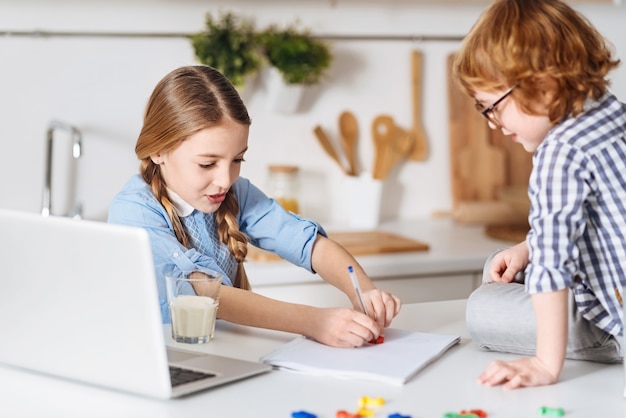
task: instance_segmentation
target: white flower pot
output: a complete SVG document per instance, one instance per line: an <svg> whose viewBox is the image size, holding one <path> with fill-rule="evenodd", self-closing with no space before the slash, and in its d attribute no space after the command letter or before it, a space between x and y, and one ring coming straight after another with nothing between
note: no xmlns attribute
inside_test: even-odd
<svg viewBox="0 0 626 418"><path fill-rule="evenodd" d="M247 103L251 98L256 87L257 78L257 74L255 73L250 75L246 76L245 80L243 84L239 86L235 86L235 87L243 101Z"/></svg>
<svg viewBox="0 0 626 418"><path fill-rule="evenodd" d="M299 84L288 84L283 80L282 76L278 70L272 67L267 73L268 81L268 109L282 113L293 113L297 112L304 90L304 86Z"/></svg>

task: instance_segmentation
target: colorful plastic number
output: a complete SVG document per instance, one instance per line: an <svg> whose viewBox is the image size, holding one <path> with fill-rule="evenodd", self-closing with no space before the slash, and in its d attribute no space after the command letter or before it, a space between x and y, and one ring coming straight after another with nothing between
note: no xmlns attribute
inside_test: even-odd
<svg viewBox="0 0 626 418"><path fill-rule="evenodd" d="M538 413L539 416L560 417L564 416L565 412L563 408L552 408L544 406L543 406L539 408Z"/></svg>
<svg viewBox="0 0 626 418"><path fill-rule="evenodd" d="M292 412L291 415L292 418L316 418L318 417L314 414L304 411L295 411L297 412Z"/></svg>

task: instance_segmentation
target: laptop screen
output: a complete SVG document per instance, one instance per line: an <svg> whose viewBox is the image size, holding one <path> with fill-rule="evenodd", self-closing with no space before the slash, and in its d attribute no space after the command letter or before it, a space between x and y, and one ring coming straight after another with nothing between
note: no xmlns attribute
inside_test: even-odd
<svg viewBox="0 0 626 418"><path fill-rule="evenodd" d="M149 239L145 230L103 223L0 210L0 250L4 260L0 301L3 311L0 317L0 329L13 337L0 344L0 362L40 372L119 389L167 397L171 391L165 346Z"/></svg>

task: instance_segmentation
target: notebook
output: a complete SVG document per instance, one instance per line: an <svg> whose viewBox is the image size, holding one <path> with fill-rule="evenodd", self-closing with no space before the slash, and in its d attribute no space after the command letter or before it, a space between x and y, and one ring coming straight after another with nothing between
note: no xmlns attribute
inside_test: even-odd
<svg viewBox="0 0 626 418"><path fill-rule="evenodd" d="M368 380L398 385L404 385L421 370L441 356L453 346L460 342L460 336L452 335L414 332L398 329L390 328L385 330L384 342L380 344L370 344L354 348L339 348L327 346L304 337L299 337L280 347L267 355L263 356L261 360L278 368L315 375L349 379Z"/></svg>
<svg viewBox="0 0 626 418"><path fill-rule="evenodd" d="M181 396L270 371L271 367L264 364L166 347L159 305L151 250L147 232L142 229L91 221L82 221L0 209L0 254L3 261L0 279L0 329L3 335L0 347L0 363L32 371L118 390L163 399ZM187 382L173 387L171 382L170 367ZM206 377L193 381L200 373L206 373Z"/></svg>

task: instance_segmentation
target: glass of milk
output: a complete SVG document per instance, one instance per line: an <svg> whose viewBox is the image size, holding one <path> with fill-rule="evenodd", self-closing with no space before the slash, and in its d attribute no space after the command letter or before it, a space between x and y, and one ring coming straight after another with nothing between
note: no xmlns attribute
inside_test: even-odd
<svg viewBox="0 0 626 418"><path fill-rule="evenodd" d="M166 275L166 287L171 319L172 338L177 342L192 344L207 343L213 338L221 286L221 276L218 272L202 268L196 268L189 270L176 270Z"/></svg>

